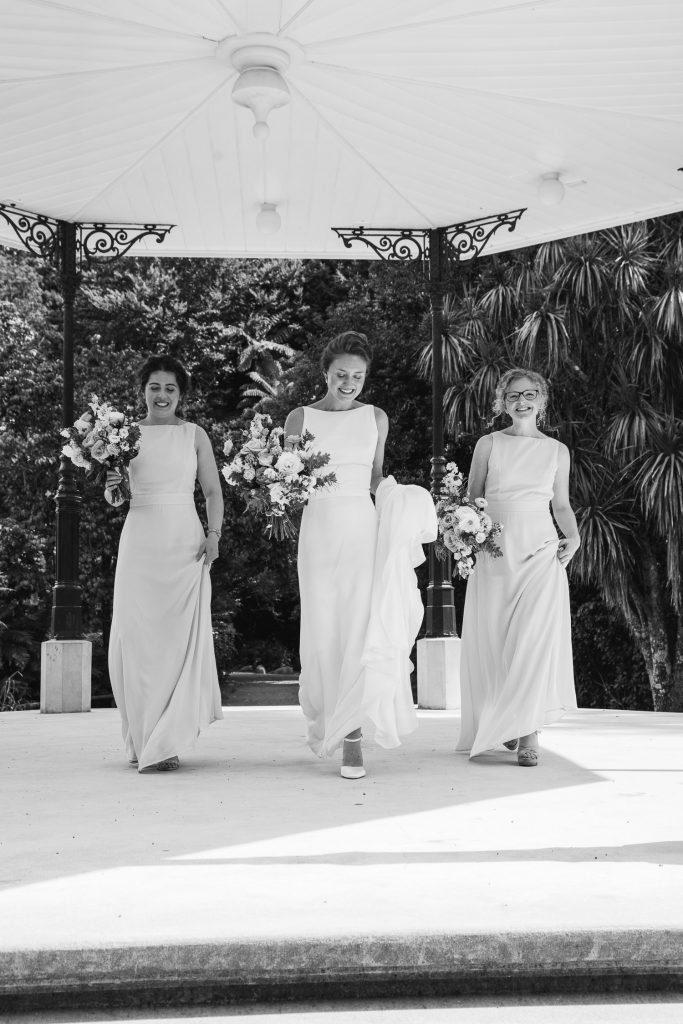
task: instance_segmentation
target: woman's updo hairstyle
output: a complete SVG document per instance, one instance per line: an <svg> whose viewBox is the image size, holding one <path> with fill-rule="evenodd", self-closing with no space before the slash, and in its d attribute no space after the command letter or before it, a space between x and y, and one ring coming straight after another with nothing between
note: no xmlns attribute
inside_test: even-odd
<svg viewBox="0 0 683 1024"><path fill-rule="evenodd" d="M148 357L137 371L137 376L140 387L143 392L152 374L156 372L166 372L175 374L181 398L185 395L190 386L190 375L179 360L169 354L161 354Z"/></svg>
<svg viewBox="0 0 683 1024"><path fill-rule="evenodd" d="M347 355L354 355L364 359L369 370L372 359L369 342L365 334L354 331L346 331L335 336L326 346L322 352L320 359L320 364L323 372L327 373L331 364L335 359Z"/></svg>
<svg viewBox="0 0 683 1024"><path fill-rule="evenodd" d="M493 405L494 416L505 414L505 394L510 390L514 390L511 386L516 379L526 378L538 389L540 401L539 406L538 418L541 423L544 419L549 396L549 386L547 380L541 375L534 371L516 367L505 372L501 377L497 385Z"/></svg>

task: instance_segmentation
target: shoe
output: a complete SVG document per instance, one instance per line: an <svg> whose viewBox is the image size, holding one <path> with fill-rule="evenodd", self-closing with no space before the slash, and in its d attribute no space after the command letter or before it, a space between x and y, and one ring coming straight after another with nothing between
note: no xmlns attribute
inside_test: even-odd
<svg viewBox="0 0 683 1024"><path fill-rule="evenodd" d="M341 777L347 779L356 780L365 777L366 771L363 765L351 766L342 764L340 771ZM344 743L348 742L350 743L361 742L362 737L358 737L354 739L345 738Z"/></svg>
<svg viewBox="0 0 683 1024"><path fill-rule="evenodd" d="M176 770L180 767L178 755L175 755L167 759L161 761L156 764L155 767L158 771L171 771Z"/></svg>
<svg viewBox="0 0 683 1024"><path fill-rule="evenodd" d="M516 751L518 743L518 739L511 739L513 740L506 741L502 744L510 751Z"/></svg>
<svg viewBox="0 0 683 1024"><path fill-rule="evenodd" d="M538 752L535 748L529 747L520 747L518 751L517 758L518 765L530 767L537 766L538 762Z"/></svg>

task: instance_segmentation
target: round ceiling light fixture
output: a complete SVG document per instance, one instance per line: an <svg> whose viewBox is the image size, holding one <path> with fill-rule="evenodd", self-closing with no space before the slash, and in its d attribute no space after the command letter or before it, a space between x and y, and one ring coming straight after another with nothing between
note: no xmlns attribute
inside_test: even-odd
<svg viewBox="0 0 683 1024"><path fill-rule="evenodd" d="M550 172L542 175L538 188L538 196L541 203L547 206L557 205L562 202L565 194L565 187L560 178L560 172Z"/></svg>
<svg viewBox="0 0 683 1024"><path fill-rule="evenodd" d="M281 224L281 218L274 203L264 202L261 206L260 210L256 217L256 226L261 233L270 235L275 234L280 230Z"/></svg>

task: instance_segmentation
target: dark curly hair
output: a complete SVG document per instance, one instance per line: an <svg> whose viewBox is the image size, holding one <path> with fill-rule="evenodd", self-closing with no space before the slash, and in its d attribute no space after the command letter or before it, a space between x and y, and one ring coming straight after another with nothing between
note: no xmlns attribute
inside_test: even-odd
<svg viewBox="0 0 683 1024"><path fill-rule="evenodd" d="M355 355L363 359L369 370L372 360L370 346L366 335L356 331L347 331L334 336L321 353L320 364L323 372L327 372L331 364L336 358L346 355Z"/></svg>
<svg viewBox="0 0 683 1024"><path fill-rule="evenodd" d="M168 354L150 355L139 368L137 372L137 379L143 392L152 374L160 371L174 374L176 379L181 397L189 390L191 382L189 373L178 359Z"/></svg>

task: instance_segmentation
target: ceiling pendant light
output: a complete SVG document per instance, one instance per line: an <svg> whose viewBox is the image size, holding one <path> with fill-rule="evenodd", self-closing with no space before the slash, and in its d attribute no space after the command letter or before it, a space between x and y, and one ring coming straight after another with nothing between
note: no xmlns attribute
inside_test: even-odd
<svg viewBox="0 0 683 1024"><path fill-rule="evenodd" d="M253 113L255 121L252 131L256 138L262 140L267 138L269 134L268 118L272 110L287 105L290 101L290 90L281 72L289 66L289 55L283 50L273 46L263 45L248 45L236 49L231 55L232 64L240 72L232 88L232 99L236 104L249 108Z"/></svg>
<svg viewBox="0 0 683 1024"><path fill-rule="evenodd" d="M562 202L565 194L565 187L560 178L560 172L554 171L542 175L538 188L538 198L542 204L548 206L557 205Z"/></svg>

